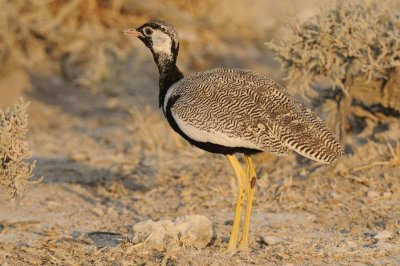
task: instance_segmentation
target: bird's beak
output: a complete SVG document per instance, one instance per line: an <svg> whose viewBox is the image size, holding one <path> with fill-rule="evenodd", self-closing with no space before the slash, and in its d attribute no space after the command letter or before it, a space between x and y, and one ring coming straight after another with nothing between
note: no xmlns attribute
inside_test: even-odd
<svg viewBox="0 0 400 266"><path fill-rule="evenodd" d="M137 37L144 37L141 32L140 32L135 29L126 29L121 32L126 35L131 35Z"/></svg>

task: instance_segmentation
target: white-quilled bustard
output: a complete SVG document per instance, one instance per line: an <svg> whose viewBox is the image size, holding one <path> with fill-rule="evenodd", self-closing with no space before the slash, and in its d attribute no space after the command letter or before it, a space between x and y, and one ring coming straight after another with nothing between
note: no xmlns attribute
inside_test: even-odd
<svg viewBox="0 0 400 266"><path fill-rule="evenodd" d="M237 247L238 234L245 194L247 198L242 237L239 244L239 249L246 249L248 245L248 234L253 195L256 181L256 175L250 155L266 151L279 156L287 155L290 149L310 159L324 163L331 163L343 154L343 149L332 132L323 121L307 108L288 94L285 89L264 75L249 70L239 69L225 69L219 68L192 74L185 77L176 65L179 47L179 43L177 31L172 25L160 20L153 20L135 29L127 29L122 33L138 37L151 51L159 70L159 105L170 126L180 135L191 144L201 149L214 153L224 154L232 166L238 181L238 191L236 208L232 231L228 245L228 251L235 251ZM244 153L246 168L243 168L234 153Z"/></svg>

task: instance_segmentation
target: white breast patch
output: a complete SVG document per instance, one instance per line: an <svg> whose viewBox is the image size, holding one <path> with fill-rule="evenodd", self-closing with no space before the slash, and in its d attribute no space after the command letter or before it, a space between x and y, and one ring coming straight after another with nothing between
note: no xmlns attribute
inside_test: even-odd
<svg viewBox="0 0 400 266"><path fill-rule="evenodd" d="M262 148L253 143L238 137L230 136L226 133L210 130L209 132L201 129L196 128L180 118L172 112L172 115L179 128L190 138L199 142L207 142L222 145L228 147L241 147L261 150Z"/></svg>
<svg viewBox="0 0 400 266"><path fill-rule="evenodd" d="M175 88L176 83L174 84L168 89L164 99L163 108L163 113L166 114L166 108L169 100L176 87Z"/></svg>

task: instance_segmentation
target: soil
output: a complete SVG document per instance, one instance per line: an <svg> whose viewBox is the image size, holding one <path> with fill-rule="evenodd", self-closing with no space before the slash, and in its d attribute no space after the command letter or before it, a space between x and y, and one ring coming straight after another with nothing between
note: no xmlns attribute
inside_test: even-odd
<svg viewBox="0 0 400 266"><path fill-rule="evenodd" d="M254 156L258 177L251 223L248 251L229 254L225 251L229 237L234 213L236 190L234 174L225 158L192 147L172 131L158 108L158 72L147 49L136 40L127 40L132 45L126 57L112 64L113 73L95 93L76 84L62 72L51 67L32 69L21 67L10 70L0 81L0 109L10 105L21 96L31 102L29 109L29 144L36 162L35 177L44 176L43 182L27 187L22 197L9 201L5 189L0 188L0 265L278 265L400 265L400 142L400 123L397 117L374 116L375 120L364 117L365 127L357 134L349 132L346 141L346 155L334 165L328 166L309 161L293 153L281 158L266 154ZM207 48L206 54L196 56L192 49L202 49L200 44L190 44L192 34L186 25L179 63L186 73L217 66L243 67L257 70L279 80L282 74L259 38L248 42L242 39L219 38L217 48ZM146 220L174 219L186 215L203 215L213 222L216 238L204 249L176 246L169 247L164 251L157 251L129 242L130 229L136 223Z"/></svg>

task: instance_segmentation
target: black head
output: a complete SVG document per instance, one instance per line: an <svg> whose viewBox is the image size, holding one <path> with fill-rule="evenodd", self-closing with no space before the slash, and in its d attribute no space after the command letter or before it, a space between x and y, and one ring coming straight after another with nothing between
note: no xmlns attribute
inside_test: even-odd
<svg viewBox="0 0 400 266"><path fill-rule="evenodd" d="M136 29L130 29L122 31L125 34L132 35L137 37L151 50L156 61L163 60L171 60L175 63L179 48L179 42L178 35L176 30L173 26L166 22L159 20L153 20L148 22L141 26Z"/></svg>

